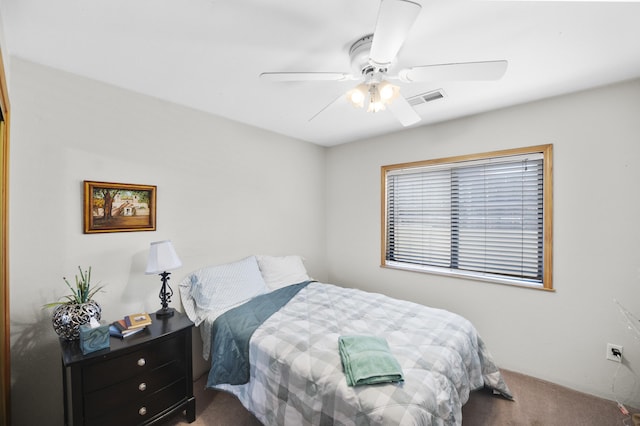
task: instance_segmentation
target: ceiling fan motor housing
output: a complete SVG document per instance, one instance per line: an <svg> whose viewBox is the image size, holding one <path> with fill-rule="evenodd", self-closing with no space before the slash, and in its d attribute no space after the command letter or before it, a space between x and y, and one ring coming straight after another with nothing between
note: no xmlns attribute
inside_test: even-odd
<svg viewBox="0 0 640 426"><path fill-rule="evenodd" d="M382 78L382 74L387 72L387 68L380 68L371 63L370 58L370 52L373 38L373 34L369 34L359 39L353 43L349 51L351 68L354 75L363 75L368 81L375 82L379 82Z"/></svg>

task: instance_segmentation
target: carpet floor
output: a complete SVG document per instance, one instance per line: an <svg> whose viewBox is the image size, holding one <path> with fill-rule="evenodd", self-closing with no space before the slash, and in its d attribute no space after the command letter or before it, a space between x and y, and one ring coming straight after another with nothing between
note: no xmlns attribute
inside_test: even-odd
<svg viewBox="0 0 640 426"><path fill-rule="evenodd" d="M630 416L622 415L615 402L574 391L558 385L518 373L502 370L504 379L514 395L514 401L510 401L484 390L475 391L463 408L463 426L633 426ZM261 426L260 422L240 404L236 397L226 393L205 389L206 375L194 382L194 391L196 398L196 421L190 426ZM163 424L166 426L188 426L183 415L176 415ZM628 407L633 412L639 412Z"/></svg>

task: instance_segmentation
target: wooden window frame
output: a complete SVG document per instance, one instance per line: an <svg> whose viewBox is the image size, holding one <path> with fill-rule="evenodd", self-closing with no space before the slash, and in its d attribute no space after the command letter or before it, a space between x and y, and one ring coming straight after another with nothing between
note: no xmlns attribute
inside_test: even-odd
<svg viewBox="0 0 640 426"><path fill-rule="evenodd" d="M10 106L7 87L7 82L2 52L0 51L0 180L0 293L0 301L3 311L0 323L0 404L1 408L0 424L5 425L11 424L11 374L10 351L10 306L9 255L9 139L10 117Z"/></svg>
<svg viewBox="0 0 640 426"><path fill-rule="evenodd" d="M425 273L431 273L455 276L476 280L493 282L516 286L550 291L554 291L553 285L553 156L553 144L542 145L459 156L381 166L381 251L380 266L386 268L408 270ZM542 285L531 285L513 280L499 280L478 276L472 273L447 272L438 270L438 268L423 270L419 268L403 267L395 265L388 265L386 257L387 239L387 174L391 171L429 166L449 164L502 157L531 154L540 152L543 156L543 264Z"/></svg>

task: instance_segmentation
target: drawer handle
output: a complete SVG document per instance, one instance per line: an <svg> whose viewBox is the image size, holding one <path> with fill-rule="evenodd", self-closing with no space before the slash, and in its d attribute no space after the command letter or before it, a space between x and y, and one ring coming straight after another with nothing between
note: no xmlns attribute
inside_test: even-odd
<svg viewBox="0 0 640 426"><path fill-rule="evenodd" d="M140 408L138 412L139 414L139 415L143 416L147 414L147 410L144 406Z"/></svg>
<svg viewBox="0 0 640 426"><path fill-rule="evenodd" d="M145 384L144 382L139 384L138 389L141 391L145 391L147 388L146 382Z"/></svg>
<svg viewBox="0 0 640 426"><path fill-rule="evenodd" d="M138 358L137 365L141 367L145 365L146 364L146 360L144 358L140 358L139 360Z"/></svg>

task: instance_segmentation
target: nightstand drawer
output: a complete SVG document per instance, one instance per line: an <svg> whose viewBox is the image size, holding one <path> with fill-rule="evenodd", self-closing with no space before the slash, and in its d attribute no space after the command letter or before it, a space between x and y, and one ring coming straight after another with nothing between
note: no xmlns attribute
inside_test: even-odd
<svg viewBox="0 0 640 426"><path fill-rule="evenodd" d="M184 334L177 337L153 344L125 356L118 357L88 366L84 370L84 375L83 379L85 391L89 392L106 387L155 369L165 364L175 360L183 360L185 355L185 345Z"/></svg>
<svg viewBox="0 0 640 426"><path fill-rule="evenodd" d="M88 393L85 397L84 409L86 417L90 418L105 414L109 414L125 405L134 401L142 400L168 386L180 379L184 377L185 366L183 362L176 361L165 365L155 370L138 375L134 378L127 380L112 386L107 387Z"/></svg>
<svg viewBox="0 0 640 426"><path fill-rule="evenodd" d="M137 425L147 421L166 410L186 400L185 395L185 389L186 383L184 377L169 386L140 400L122 405L102 415L92 418L87 417L85 424L93 426L118 426Z"/></svg>

